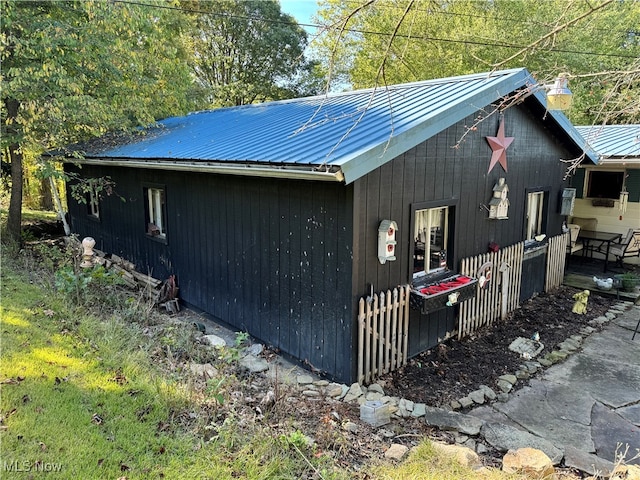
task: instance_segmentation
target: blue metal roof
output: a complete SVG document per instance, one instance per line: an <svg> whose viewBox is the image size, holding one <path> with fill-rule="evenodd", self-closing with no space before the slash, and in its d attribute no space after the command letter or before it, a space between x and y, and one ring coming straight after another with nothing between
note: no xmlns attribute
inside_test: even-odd
<svg viewBox="0 0 640 480"><path fill-rule="evenodd" d="M575 127L580 133L589 145L599 156L598 163L602 164L611 163L627 163L640 164L640 125L634 124L629 125L609 125L577 126Z"/></svg>
<svg viewBox="0 0 640 480"><path fill-rule="evenodd" d="M198 168L215 161L222 168L257 167L265 172L274 167L339 171L339 179L350 183L471 114L520 88L537 84L527 70L522 68L462 76L341 93L200 112L159 121L157 126L146 130L147 135L134 142L100 151L86 151L86 159L124 159L141 167L147 161L168 161L185 169ZM579 148L583 148L583 139L561 112L548 112ZM532 94L544 106L546 97L540 91Z"/></svg>

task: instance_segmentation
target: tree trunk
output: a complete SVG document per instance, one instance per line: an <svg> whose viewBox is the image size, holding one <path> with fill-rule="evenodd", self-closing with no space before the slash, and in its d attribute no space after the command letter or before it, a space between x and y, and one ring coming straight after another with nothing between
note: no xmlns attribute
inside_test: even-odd
<svg viewBox="0 0 640 480"><path fill-rule="evenodd" d="M21 223L22 217L21 213L22 201L23 173L23 155L18 141L13 141L9 146L9 155L11 163L11 193L8 214L7 227L9 238L21 245ZM6 99L5 103L7 110L7 125L14 126L18 115L19 101L14 99Z"/></svg>
<svg viewBox="0 0 640 480"><path fill-rule="evenodd" d="M40 179L40 207L42 210L53 211L54 209L54 203L51 188L51 184L48 179Z"/></svg>

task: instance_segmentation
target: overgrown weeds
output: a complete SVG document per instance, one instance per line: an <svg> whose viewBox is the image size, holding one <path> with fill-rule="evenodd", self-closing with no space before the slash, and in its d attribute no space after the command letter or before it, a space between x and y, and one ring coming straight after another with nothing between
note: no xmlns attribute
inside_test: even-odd
<svg viewBox="0 0 640 480"><path fill-rule="evenodd" d="M249 337L240 333L230 355L196 341L200 333L191 324L158 312L101 269L75 270L75 263L43 246L10 258L2 257L2 304L3 358L1 372L0 427L3 431L2 456L18 479L31 475L24 466L44 465L60 467L59 478L258 478L349 478L349 474L337 468L328 457L314 458L308 451L284 448L280 436L289 428L285 421L275 429L270 426L267 405L260 416L246 401L245 385L235 360ZM188 366L208 362L214 364L217 374L207 382L193 376ZM46 256L51 263L39 262Z"/></svg>

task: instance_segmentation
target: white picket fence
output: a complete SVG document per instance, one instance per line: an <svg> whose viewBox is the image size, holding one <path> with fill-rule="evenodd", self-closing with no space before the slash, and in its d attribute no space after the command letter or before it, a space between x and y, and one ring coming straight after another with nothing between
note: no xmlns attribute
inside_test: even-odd
<svg viewBox="0 0 640 480"><path fill-rule="evenodd" d="M406 364L408 347L410 285L405 285L360 299L358 318L358 383L367 383ZM491 278L482 288L478 287L475 297L460 303L458 317L458 338L470 335L481 327L492 324L496 319L503 319L519 306L519 302L524 252L524 241L495 252L487 253L462 260L460 274L476 277L481 268L490 262ZM562 285L565 265L565 255L568 235L563 234L549 239L547 248L545 292Z"/></svg>
<svg viewBox="0 0 640 480"><path fill-rule="evenodd" d="M377 377L394 370L406 364L408 343L409 305L410 285L405 285L360 300L358 320L359 324L358 357L358 383L369 383Z"/></svg>

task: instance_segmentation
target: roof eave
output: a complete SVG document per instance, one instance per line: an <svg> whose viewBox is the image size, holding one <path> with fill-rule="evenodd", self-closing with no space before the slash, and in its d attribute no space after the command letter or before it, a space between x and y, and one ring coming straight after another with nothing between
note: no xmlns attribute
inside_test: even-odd
<svg viewBox="0 0 640 480"><path fill-rule="evenodd" d="M132 168L210 173L260 177L267 178L279 178L322 181L344 182L344 176L340 168L324 169L319 169L315 166L296 167L277 164L268 165L262 164L245 163L225 164L213 162L170 161L157 159L97 158L76 159L66 158L62 162L69 163L75 163L83 165L94 165Z"/></svg>

